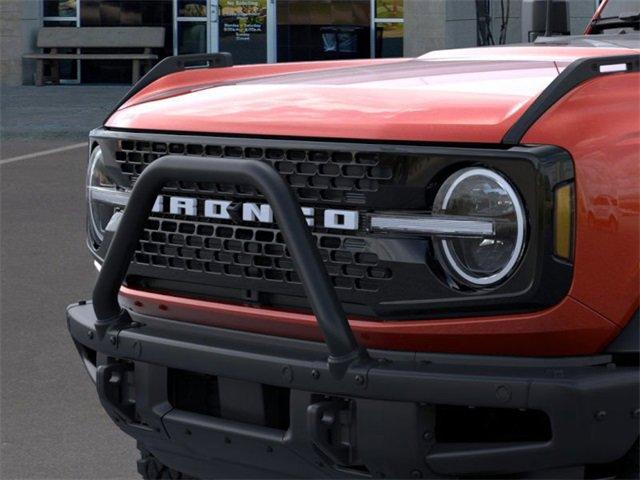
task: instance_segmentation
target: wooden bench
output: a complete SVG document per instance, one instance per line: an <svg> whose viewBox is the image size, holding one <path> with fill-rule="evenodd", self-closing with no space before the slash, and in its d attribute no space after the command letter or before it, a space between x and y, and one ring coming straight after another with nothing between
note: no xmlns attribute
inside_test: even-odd
<svg viewBox="0 0 640 480"><path fill-rule="evenodd" d="M164 47L165 28L161 27L45 27L38 30L37 45L43 52L23 55L27 59L33 59L37 60L35 84L39 86L43 85L45 80L44 70L45 62L51 65L51 75L45 79L59 84L59 60L132 60L132 83L137 82L141 74L141 62L150 67L152 61L157 60L158 56L151 53L151 49ZM59 53L59 49L70 49L127 49L136 48L143 50L139 53ZM49 53L44 53L45 49L49 49Z"/></svg>

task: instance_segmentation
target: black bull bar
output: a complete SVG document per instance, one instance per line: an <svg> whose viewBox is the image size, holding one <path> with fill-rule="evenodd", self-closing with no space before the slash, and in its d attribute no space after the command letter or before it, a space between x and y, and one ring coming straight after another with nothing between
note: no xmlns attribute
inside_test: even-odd
<svg viewBox="0 0 640 480"><path fill-rule="evenodd" d="M352 363L364 364L370 360L365 348L358 344L326 271L312 236L295 197L280 175L271 167L259 161L250 159L204 158L174 155L168 155L155 161L145 169L138 179L108 250L93 292L93 305L96 317L96 330L101 338L109 328L131 323L130 315L118 304L118 294L136 249L145 224L157 197L164 185L171 181L214 182L249 185L257 188L265 197L273 210L276 221L281 231L329 351L328 362L329 371L341 378Z"/></svg>

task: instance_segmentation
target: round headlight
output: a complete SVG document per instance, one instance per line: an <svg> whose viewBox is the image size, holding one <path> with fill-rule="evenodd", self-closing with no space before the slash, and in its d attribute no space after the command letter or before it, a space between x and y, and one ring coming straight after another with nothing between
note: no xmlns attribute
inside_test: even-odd
<svg viewBox="0 0 640 480"><path fill-rule="evenodd" d="M90 233L94 241L102 242L106 228L116 210L120 209L126 205L129 194L119 187L109 174L107 166L105 164L103 154L100 147L95 147L91 153L88 166L87 181L88 220L89 220Z"/></svg>
<svg viewBox="0 0 640 480"><path fill-rule="evenodd" d="M471 236L449 237L435 240L436 251L439 259L446 271L458 281L472 287L485 287L493 285L503 280L513 272L524 250L525 238L525 212L521 201L516 191L502 175L485 168L466 168L458 171L449 177L439 189L434 202L433 213L437 215L464 217L471 219L478 218L493 222L494 230L492 235L475 237Z"/></svg>

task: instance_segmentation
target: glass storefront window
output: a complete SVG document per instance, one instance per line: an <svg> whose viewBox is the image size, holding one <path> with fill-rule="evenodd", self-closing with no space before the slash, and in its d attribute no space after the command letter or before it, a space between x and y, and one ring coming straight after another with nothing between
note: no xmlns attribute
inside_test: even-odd
<svg viewBox="0 0 640 480"><path fill-rule="evenodd" d="M375 36L375 47L374 56L377 58L402 57L404 44L403 40L404 34L404 0L374 0L375 4L375 19L374 23L375 31L371 33Z"/></svg>
<svg viewBox="0 0 640 480"><path fill-rule="evenodd" d="M331 28L324 28L321 30L323 43L323 51L326 53L332 53L355 54L358 52L358 28Z"/></svg>
<svg viewBox="0 0 640 480"><path fill-rule="evenodd" d="M129 27L144 26L161 26L167 28L167 38L171 38L172 0L79 0L80 14L81 19L80 26L85 27L99 26L103 27L112 26L125 26Z"/></svg>
<svg viewBox="0 0 640 480"><path fill-rule="evenodd" d="M403 57L403 47L404 25L400 22L381 22L376 24L376 58Z"/></svg>
<svg viewBox="0 0 640 480"><path fill-rule="evenodd" d="M207 0L178 0L177 11L179 17L206 17L207 15L206 6L207 8Z"/></svg>
<svg viewBox="0 0 640 480"><path fill-rule="evenodd" d="M76 5L76 0L44 0L43 5L43 17L76 17L77 6Z"/></svg>
<svg viewBox="0 0 640 480"><path fill-rule="evenodd" d="M207 27L206 22L191 22L178 22L177 27L177 36L178 54L182 54L203 53L207 51Z"/></svg>
<svg viewBox="0 0 640 480"><path fill-rule="evenodd" d="M375 0L375 18L387 18L404 19L404 0Z"/></svg>
<svg viewBox="0 0 640 480"><path fill-rule="evenodd" d="M163 26L166 30L166 48L154 50L161 58L173 54L205 53L209 51L227 51L233 54L235 62L239 64L253 63L366 58L377 57L397 57L403 55L403 32L404 0L39 0L42 6L43 24L47 26ZM90 82L129 82L130 62L108 62L85 60L81 62L66 62L64 77Z"/></svg>
<svg viewBox="0 0 640 480"><path fill-rule="evenodd" d="M78 61L74 60L63 60L58 62L59 68L60 80L70 82L77 81L78 77ZM76 21L75 18L71 20L43 20L43 27L76 27ZM75 53L75 49L58 49L58 53Z"/></svg>
<svg viewBox="0 0 640 480"><path fill-rule="evenodd" d="M77 4L77 0L43 0L42 5L43 27L66 27L73 28L78 26ZM59 76L61 83L77 83L79 80L79 62L76 60L58 60ZM58 53L76 53L77 49L58 49Z"/></svg>
<svg viewBox="0 0 640 480"><path fill-rule="evenodd" d="M277 58L278 62L341 59L367 58L371 56L371 0L277 0Z"/></svg>
<svg viewBox="0 0 640 480"><path fill-rule="evenodd" d="M263 63L267 60L267 0L219 0L220 13L219 20L219 50L232 53L235 63L240 64Z"/></svg>
<svg viewBox="0 0 640 480"><path fill-rule="evenodd" d="M164 48L153 49L153 53L162 58L173 54L173 0L78 0L78 7L80 19L79 26L84 27L165 27L165 44ZM125 60L106 61L102 60L81 60L81 83L130 83L132 62ZM129 53L132 49L111 49L107 51L100 49L94 51L102 53ZM83 49L83 53L94 53L93 49Z"/></svg>

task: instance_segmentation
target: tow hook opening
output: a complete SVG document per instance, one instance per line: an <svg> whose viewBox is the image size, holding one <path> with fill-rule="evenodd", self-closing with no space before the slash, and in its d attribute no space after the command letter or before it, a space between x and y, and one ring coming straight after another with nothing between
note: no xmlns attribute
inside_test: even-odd
<svg viewBox="0 0 640 480"><path fill-rule="evenodd" d="M545 442L552 439L552 430L549 417L544 411L535 410L445 405L437 405L435 409L435 438L438 443L497 443L520 442Z"/></svg>

